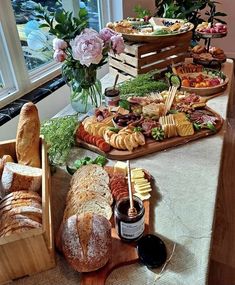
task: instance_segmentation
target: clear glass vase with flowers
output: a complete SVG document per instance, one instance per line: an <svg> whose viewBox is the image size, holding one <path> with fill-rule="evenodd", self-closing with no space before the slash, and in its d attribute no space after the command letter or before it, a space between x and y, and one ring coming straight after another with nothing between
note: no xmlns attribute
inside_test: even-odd
<svg viewBox="0 0 235 285"><path fill-rule="evenodd" d="M108 53L121 54L124 50L124 41L121 35L108 28L104 28L98 32L92 29L88 28L87 13L85 9L80 9L77 17L73 17L71 12L66 11L63 9L52 13L40 5L37 6L37 16L42 22L41 27L46 27L49 29L49 33L55 36L53 40L54 57L55 61L62 63L62 74L66 82L71 87L71 106L78 112L84 112L93 107L100 107L102 100L101 82L97 79L97 70L107 62Z"/></svg>

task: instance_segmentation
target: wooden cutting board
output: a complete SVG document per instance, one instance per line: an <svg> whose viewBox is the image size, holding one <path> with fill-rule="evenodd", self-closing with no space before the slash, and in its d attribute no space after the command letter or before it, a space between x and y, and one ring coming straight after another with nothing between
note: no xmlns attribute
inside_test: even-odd
<svg viewBox="0 0 235 285"><path fill-rule="evenodd" d="M125 265L132 264L138 261L138 256L136 248L136 243L128 243L121 241L117 234L114 226L114 222L112 220L112 252L111 257L108 263L101 269L94 272L86 273L82 273L82 278L81 285L104 285L106 280L109 275L114 269ZM145 233L149 233L149 216L150 204L149 200L144 201L145 213Z"/></svg>
<svg viewBox="0 0 235 285"><path fill-rule="evenodd" d="M207 129L203 129L196 132L192 135L183 137L175 137L163 140L159 142L149 138L146 139L146 143L144 146L140 146L136 148L132 151L124 150L113 149L107 153L103 152L97 147L93 145L87 143L77 138L76 137L77 145L85 148L105 156L110 159L117 160L124 160L131 159L143 156L152 153L164 150L176 146L183 145L189 142L206 137L215 133ZM215 127L218 133L221 128L223 124L223 119L218 113L207 107L205 109L213 113L216 117L218 121Z"/></svg>

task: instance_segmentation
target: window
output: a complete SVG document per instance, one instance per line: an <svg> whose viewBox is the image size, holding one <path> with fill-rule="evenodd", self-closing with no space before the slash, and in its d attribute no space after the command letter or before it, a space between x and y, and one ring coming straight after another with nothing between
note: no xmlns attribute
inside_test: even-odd
<svg viewBox="0 0 235 285"><path fill-rule="evenodd" d="M34 15L34 7L39 3L44 6L47 6L50 11L60 9L61 5L65 8L76 12L79 7L87 9L89 17L89 23L91 27L97 30L101 29L101 12L107 0L86 0L82 1L76 0L62 0L60 4L54 0L3 0L0 5L0 59L0 108L11 102L56 76L60 73L60 65L53 62L52 36L48 34L46 30L39 28L39 24Z"/></svg>

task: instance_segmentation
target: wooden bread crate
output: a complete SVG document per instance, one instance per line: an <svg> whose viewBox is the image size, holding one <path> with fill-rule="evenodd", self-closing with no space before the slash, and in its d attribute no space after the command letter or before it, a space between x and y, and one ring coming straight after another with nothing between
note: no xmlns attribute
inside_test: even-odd
<svg viewBox="0 0 235 285"><path fill-rule="evenodd" d="M46 145L42 136L40 139L41 146L42 178L42 187L41 191L42 201L42 228L29 230L22 233L15 234L5 237L0 237L0 284L4 284L20 277L31 275L55 267L54 240L52 229L51 200L50 171L48 164ZM10 140L8 141L0 142L0 157L6 154L11 155L16 162L15 145L15 140Z"/></svg>
<svg viewBox="0 0 235 285"><path fill-rule="evenodd" d="M126 79L137 76L139 74L143 74L155 69L163 69L172 63L176 63L184 61L192 38L192 32L190 31L181 35L169 36L164 36L156 38L155 42L143 43L139 43L126 41L124 53L117 55L109 54L109 67L110 73L114 75L119 74L121 79Z"/></svg>

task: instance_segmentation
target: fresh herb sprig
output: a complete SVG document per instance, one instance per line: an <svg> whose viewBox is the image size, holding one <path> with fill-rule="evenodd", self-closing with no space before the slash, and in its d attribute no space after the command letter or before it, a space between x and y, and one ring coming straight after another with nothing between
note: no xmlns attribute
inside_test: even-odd
<svg viewBox="0 0 235 285"><path fill-rule="evenodd" d="M67 116L61 117L51 119L44 122L41 127L41 134L44 135L45 140L49 147L48 152L50 164L55 165L62 165L65 163L71 148L75 144L74 133L76 127L78 123L76 116Z"/></svg>
<svg viewBox="0 0 235 285"><path fill-rule="evenodd" d="M163 81L157 81L153 79L153 74L151 71L150 73L142 74L133 79L131 79L119 85L120 94L122 99L124 100L132 94L135 96L144 96L148 93L153 92L160 92L164 90L168 89L168 84Z"/></svg>

